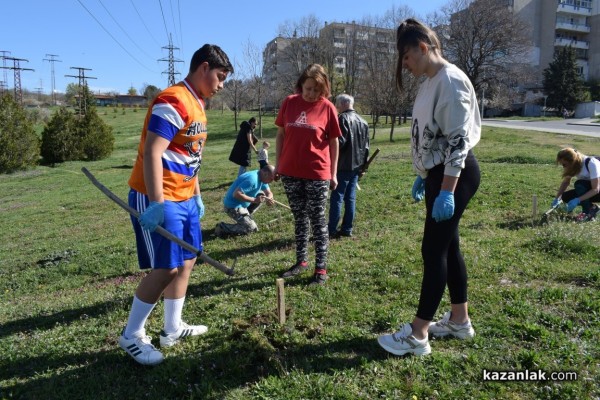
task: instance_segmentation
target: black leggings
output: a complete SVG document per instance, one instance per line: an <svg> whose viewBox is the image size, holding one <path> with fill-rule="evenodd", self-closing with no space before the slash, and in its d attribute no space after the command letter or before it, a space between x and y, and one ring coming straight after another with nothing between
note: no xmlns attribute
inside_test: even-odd
<svg viewBox="0 0 600 400"><path fill-rule="evenodd" d="M591 188L591 181L581 179L583 180L577 180L574 184L574 189L564 192L561 197L563 202L567 203L574 198L579 197L588 192ZM581 202L582 212L589 213L593 202L600 202L600 194L597 194L592 197Z"/></svg>
<svg viewBox="0 0 600 400"><path fill-rule="evenodd" d="M433 204L440 192L444 173L444 165L439 165L428 171L428 176L425 182L426 218L421 250L424 263L424 271L418 308L416 316L421 319L428 321L432 321L440 303L447 283L452 304L461 304L467 302L467 273L465 263L460 250L458 226L462 215L468 203L477 191L480 181L480 171L478 163L471 150L467 157L454 193L455 208L454 215L448 220L437 223L432 217Z"/></svg>

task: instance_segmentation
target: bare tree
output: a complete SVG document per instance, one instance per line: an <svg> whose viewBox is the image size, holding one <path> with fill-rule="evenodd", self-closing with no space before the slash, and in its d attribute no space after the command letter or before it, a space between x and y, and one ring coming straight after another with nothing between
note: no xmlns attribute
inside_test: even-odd
<svg viewBox="0 0 600 400"><path fill-rule="evenodd" d="M397 52L395 48L395 29L401 21L409 17L414 16L414 12L406 6L399 8L393 7L379 19L364 19L362 25L370 27L370 33L361 50L362 54L360 74L360 92L366 104L370 107L373 120L373 138L375 137L377 124L381 115L392 116L392 126L390 132L390 141L393 141L393 135L396 122L402 114L406 115L408 111L412 106L417 91L417 81L407 73L404 77L404 90L399 93L396 88L395 77L397 58Z"/></svg>
<svg viewBox="0 0 600 400"><path fill-rule="evenodd" d="M334 22L327 25L322 29L320 39L323 64L328 74L332 88L332 96L334 97L341 93L348 93L356 96L358 91L358 79L361 71L362 61L369 36L373 34L373 28L362 23L351 22L353 23L340 23Z"/></svg>
<svg viewBox="0 0 600 400"><path fill-rule="evenodd" d="M262 139L262 114L265 91L264 74L261 52L257 46L249 40L244 44L244 67L246 70L248 77L248 82L250 95L256 100L256 104L258 107L258 119L259 135Z"/></svg>
<svg viewBox="0 0 600 400"><path fill-rule="evenodd" d="M239 71L238 76L234 79L228 79L225 83L222 92L222 96L227 104L234 112L234 129L238 129L238 116L240 111L248 106L251 102L251 98L249 92L249 85L244 79L244 72L236 60L234 60L234 67L236 71Z"/></svg>
<svg viewBox="0 0 600 400"><path fill-rule="evenodd" d="M529 79L520 72L531 70L523 67L527 65L530 46L529 34L530 26L514 14L506 1L490 0L452 0L441 11L430 16L430 22L440 37L445 57L464 71L471 81L477 93L482 94L484 89L487 97L493 97L495 93L507 93L507 89L499 87L514 85L516 80L521 81Z"/></svg>
<svg viewBox="0 0 600 400"><path fill-rule="evenodd" d="M323 25L320 19L313 14L303 17L298 21L287 21L279 26L279 36L290 39L289 45L282 51L283 57L293 68L292 72L299 76L306 66L313 63L322 63L322 57L319 38L319 32Z"/></svg>

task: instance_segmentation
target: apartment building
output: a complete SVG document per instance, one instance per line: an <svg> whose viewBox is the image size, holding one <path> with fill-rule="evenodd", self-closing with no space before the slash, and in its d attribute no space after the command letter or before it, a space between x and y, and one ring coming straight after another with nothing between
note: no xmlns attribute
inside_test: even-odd
<svg viewBox="0 0 600 400"><path fill-rule="evenodd" d="M312 38L294 37L290 38L278 37L267 43L263 52L263 77L267 88L267 92L274 93L273 99L267 101L266 107L276 107L276 103L285 93L289 94L300 72L308 63L317 62L330 67L332 89L339 92L344 91L359 97L358 80L364 72L366 65L365 58L374 52L388 55L395 60L395 30L364 26L353 22L349 23L327 23L320 29L318 38Z"/></svg>
<svg viewBox="0 0 600 400"><path fill-rule="evenodd" d="M561 47L570 46L575 50L580 72L584 80L593 79L600 79L600 0L509 0L509 4L512 8L514 13L524 21L530 21L532 27L531 31L533 47L530 53L530 63L542 70L546 68L553 59L555 51Z"/></svg>

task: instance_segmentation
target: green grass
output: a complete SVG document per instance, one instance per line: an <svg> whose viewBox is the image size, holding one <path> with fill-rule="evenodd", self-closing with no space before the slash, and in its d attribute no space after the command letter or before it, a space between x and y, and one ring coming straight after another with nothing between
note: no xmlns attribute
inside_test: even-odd
<svg viewBox="0 0 600 400"><path fill-rule="evenodd" d="M2 236L0 247L0 398L34 399L249 399L372 399L376 398L427 399L469 398L484 399L570 399L598 398L600 335L600 223L555 222L541 226L532 216L533 197L538 198L538 214L548 207L560 182L560 170L553 162L557 150L568 145L590 154L600 154L600 139L486 127L476 151L482 169L482 184L461 223L461 243L468 267L471 314L477 334L473 341L432 340L433 354L424 358L391 356L378 347L376 337L412 319L417 306L422 270L420 246L424 214L423 204L414 204L409 193L413 181L407 124L396 128L392 144L386 131L378 129L373 145L382 151L361 183L354 238L332 241L329 254L330 279L324 288L307 289L308 275L286 282L287 323L277 324L275 279L294 261L293 223L285 208L263 208L256 216L260 233L227 241L214 236L214 224L225 219L220 200L239 169L227 159L237 133L231 114L212 111L209 116L209 137L200 174L207 214L202 221L206 253L236 269L237 275L231 278L206 265L198 265L190 282L184 317L188 322L208 324L210 333L165 350L166 361L153 369L139 366L118 348L117 339L128 315L133 292L142 276L137 267L133 234L127 214L100 193L79 170L84 165L107 187L124 199L145 112L101 112L102 117L115 128L116 148L110 159L88 163L74 162L0 176ZM482 370L576 371L576 382L483 382ZM160 302L146 326L155 341L162 326L162 306ZM263 117L263 136L274 142L274 116ZM287 204L280 182L272 185L276 198ZM450 307L446 295L439 309L439 316Z"/></svg>

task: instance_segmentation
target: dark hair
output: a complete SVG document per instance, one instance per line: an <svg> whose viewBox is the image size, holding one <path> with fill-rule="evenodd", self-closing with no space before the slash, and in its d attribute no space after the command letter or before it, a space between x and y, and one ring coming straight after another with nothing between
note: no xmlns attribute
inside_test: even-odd
<svg viewBox="0 0 600 400"><path fill-rule="evenodd" d="M191 73L195 72L200 65L204 62L208 63L210 69L221 68L230 73L234 74L234 69L226 53L218 46L209 44L205 44L193 54L190 64L189 72Z"/></svg>
<svg viewBox="0 0 600 400"><path fill-rule="evenodd" d="M311 78L315 80L317 87L320 91L322 97L329 98L330 94L330 85L327 74L322 66L318 64L309 64L305 69L300 76L295 86L296 92L298 93L302 93L302 86L306 80L311 79Z"/></svg>
<svg viewBox="0 0 600 400"><path fill-rule="evenodd" d="M251 117L248 121L250 123L256 122L256 118L255 117Z"/></svg>
<svg viewBox="0 0 600 400"><path fill-rule="evenodd" d="M403 62L402 62L404 54L411 48L418 47L420 43L425 43L431 49L434 51L439 51L441 56L442 50L438 35L431 29L415 19L409 18L402 22L397 29L396 41L397 40L396 46L398 51L398 58L396 70L396 84L398 89L402 90L403 86L402 79Z"/></svg>

